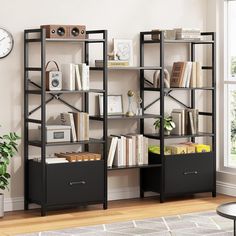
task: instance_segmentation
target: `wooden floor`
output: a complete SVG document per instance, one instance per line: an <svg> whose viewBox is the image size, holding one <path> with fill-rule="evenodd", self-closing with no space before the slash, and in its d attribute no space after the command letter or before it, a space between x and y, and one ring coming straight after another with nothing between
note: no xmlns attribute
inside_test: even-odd
<svg viewBox="0 0 236 236"><path fill-rule="evenodd" d="M115 201L109 202L109 210L102 210L101 205L92 206L73 209L69 209L61 211L52 211L45 217L40 217L39 210L20 211L5 213L4 219L0 219L0 235L12 235L22 233L48 230L82 226L99 224L138 219L171 215L210 210L215 210L218 205L225 202L235 201L236 198L223 195L219 195L215 198L212 198L209 194L205 195L196 195L192 197L169 200L161 205L158 198L150 198Z"/></svg>

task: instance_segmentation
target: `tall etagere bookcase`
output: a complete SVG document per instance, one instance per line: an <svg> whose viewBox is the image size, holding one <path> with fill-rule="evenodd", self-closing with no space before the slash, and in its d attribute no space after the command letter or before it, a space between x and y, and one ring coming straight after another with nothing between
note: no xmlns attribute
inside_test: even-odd
<svg viewBox="0 0 236 236"><path fill-rule="evenodd" d="M215 77L216 65L215 32L203 33L201 35L212 38L205 40L164 40L164 31L159 31L159 40L151 39L152 31L140 32L140 65L129 67L107 67L107 31L103 30L93 31L87 31L87 39L83 40L55 39L47 39L43 28L33 30L25 30L24 39L24 88L25 92L24 101L24 128L25 185L25 209L28 209L28 203L37 203L41 205L41 214L45 215L47 210L58 206L99 203L103 203L103 208L107 209L107 171L112 171L130 169L139 169L140 175L140 197L144 197L146 191L158 192L160 196L160 202L164 202L166 197L170 196L196 193L201 192L212 192L212 196L216 196L216 100ZM91 89L87 91L45 91L45 59L46 53L45 44L60 42L68 43L72 42L83 43L84 51L84 62L89 65L89 43L103 43L103 67L90 67L90 70L103 72L103 89ZM103 105L103 116L90 115L90 120L98 121L103 123L103 139L92 139L75 143L56 143L52 144L46 143L46 104L53 99L57 99L73 110L78 111L78 109L64 100L60 96L68 93L83 96L83 111L89 112L89 93L100 93L104 94ZM107 144L108 120L131 120L138 121L138 131L145 136L160 142L160 155L156 155L155 161L145 165L123 166L107 168ZM195 88L164 88L165 46L167 44L190 44L191 61L195 61L195 45L211 45L212 66L202 66L202 70L211 70L212 83L211 87ZM212 112L198 112L202 116L211 117L212 133L200 132L194 135L189 134L183 135L164 135L163 120L166 106L165 98L167 95L186 108L195 108L197 90L204 90L211 91L212 107ZM140 91L142 101L142 114L131 117L123 115L107 116L107 79L109 70L130 70L139 71ZM103 144L103 159L99 161L79 163L68 163L47 165L45 161L47 146L78 145L83 145L85 150L89 150L89 144ZM212 151L208 153L200 153L164 156L165 139L172 139L187 138L194 142L196 137L212 137ZM28 54L28 47L29 43L41 43L41 67L29 67ZM144 62L145 48L146 44L160 44L156 54L159 58L160 64L156 66L146 66ZM160 70L160 88L146 86L145 71L153 71ZM145 134L145 119L155 119L160 118L161 126L159 134ZM39 124L42 128L41 141L29 140L29 123ZM177 90L188 90L191 96L190 107L171 95L171 92ZM41 148L41 162L36 162L29 160L29 145ZM29 95L41 95L41 105L29 112ZM149 91L156 92L157 96L153 102L145 107L145 94ZM29 75L29 71L39 71L42 83L38 84L31 80ZM149 114L145 111L159 100L160 113ZM31 119L30 115L41 108L41 119ZM89 39L89 35L102 35L102 39ZM39 38L31 38L30 34L39 34ZM29 90L29 85L35 86L36 90ZM73 190L73 185L80 187ZM46 95L51 97L46 101Z"/></svg>
<svg viewBox="0 0 236 236"><path fill-rule="evenodd" d="M54 39L46 38L46 33L45 29L30 29L24 31L24 152L25 198L25 209L28 209L29 203L38 203L41 207L41 215L44 216L49 209L61 206L96 203L102 203L105 210L107 207L107 170L106 166L107 134L107 30L102 30L86 31L86 39ZM91 89L87 91L46 91L46 73L45 69L46 61L46 44L57 43L59 42L64 43L77 43L79 48L82 43L84 55L84 63L89 64L89 44L102 44L103 66L101 69L103 73L102 85L102 89ZM83 111L89 113L89 93L98 93L103 94L103 137L99 139L90 138L89 140L75 142L55 143L46 143L46 138L47 104L51 101L55 99L62 103L76 112ZM46 148L50 146L77 145L82 145L85 151L89 151L89 146L94 144L99 144L103 146L102 151L102 160L79 163L62 163L50 165L46 163ZM40 66L36 67L31 67L29 60L29 44L40 43ZM72 94L83 97L83 104L81 109L76 108L74 105L67 102L60 95ZM41 125L41 141L31 140L29 137L29 123ZM41 149L41 161L37 162L29 159L29 146L37 147ZM35 95L40 96L41 105L29 111L30 97ZM40 83L37 83L31 79L30 72L39 72ZM40 109L41 119L32 119L30 116ZM95 34L99 39L94 39ZM35 89L31 90L32 85Z"/></svg>
<svg viewBox="0 0 236 236"><path fill-rule="evenodd" d="M216 197L216 86L216 61L215 57L216 53L215 40L215 32L202 32L201 35L205 38L202 40L168 40L164 39L164 32L159 30L159 40L150 39L153 32L149 31L140 33L140 66L144 68L144 49L146 44L159 44L159 51L158 53L160 61L160 88L149 87L145 86L145 81L144 70L140 70L140 92L142 100L145 100L144 92L152 91L159 93L159 96L150 104L145 107L143 101L142 106L143 111L144 111L155 103L159 101L160 111L160 130L159 134L149 134L145 133L144 122L142 119L141 122L140 131L147 137L151 139L159 140L160 144L160 155L156 155L156 159L161 165L159 172L154 169L151 171L146 171L145 169L141 169L140 195L143 197L145 191L152 191L160 193L160 202L165 202L165 197L177 195L190 194L201 192L212 192L212 196ZM211 49L211 66L202 66L202 70L211 70L211 86L199 88L164 88L164 81L165 55L165 44L185 44L190 45L190 49L191 61L195 61L195 53L197 45L210 45ZM211 91L211 112L200 111L199 116L211 117L211 132L198 132L197 134L175 135L164 135L164 125L163 121L166 104L165 97L169 97L185 108L196 109L196 90ZM164 152L165 140L172 139L189 138L193 143L197 137L208 137L212 139L212 148L210 153L202 153L171 155L165 155ZM171 92L177 90L184 91L189 91L191 99L190 106L188 106L178 99L171 95Z"/></svg>

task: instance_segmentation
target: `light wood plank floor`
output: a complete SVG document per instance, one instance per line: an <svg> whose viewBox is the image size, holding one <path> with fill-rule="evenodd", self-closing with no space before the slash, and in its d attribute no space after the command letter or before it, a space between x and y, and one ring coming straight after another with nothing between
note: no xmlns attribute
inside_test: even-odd
<svg viewBox="0 0 236 236"><path fill-rule="evenodd" d="M213 198L208 194L200 194L192 197L184 198L171 199L160 205L158 198L154 197L150 198L115 201L109 202L109 209L104 211L100 205L57 211L50 211L47 217L40 217L40 213L39 210L20 211L5 213L4 219L0 219L0 235L12 235L20 233L32 232L81 226L92 225L137 219L142 219L152 217L156 217L180 214L200 211L215 210L218 205L225 202L236 201L236 198L223 195L219 195L215 198Z"/></svg>

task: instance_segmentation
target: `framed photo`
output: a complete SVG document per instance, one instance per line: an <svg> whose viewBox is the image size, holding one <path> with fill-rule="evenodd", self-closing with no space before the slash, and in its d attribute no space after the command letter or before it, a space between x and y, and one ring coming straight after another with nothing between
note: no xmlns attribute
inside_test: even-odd
<svg viewBox="0 0 236 236"><path fill-rule="evenodd" d="M114 48L115 56L115 60L126 61L130 62L129 63L129 66L132 66L133 64L133 44L132 40L126 39L113 39Z"/></svg>
<svg viewBox="0 0 236 236"><path fill-rule="evenodd" d="M122 95L108 95L107 100L108 98L107 105L108 105L107 110L107 114L110 115L122 115L124 113L123 108L123 99ZM101 117L103 114L103 95L100 95L98 96L99 100L99 113Z"/></svg>

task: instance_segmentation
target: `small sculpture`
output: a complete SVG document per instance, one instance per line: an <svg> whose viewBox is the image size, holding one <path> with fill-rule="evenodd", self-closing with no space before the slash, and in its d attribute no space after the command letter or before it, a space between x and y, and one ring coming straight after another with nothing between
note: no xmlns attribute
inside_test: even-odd
<svg viewBox="0 0 236 236"><path fill-rule="evenodd" d="M134 111L133 113L132 105L133 101L132 101L135 94L134 91L130 90L129 90L127 94L128 98L128 111L126 112L126 116L127 116L131 117L135 115Z"/></svg>
<svg viewBox="0 0 236 236"><path fill-rule="evenodd" d="M136 98L137 106L136 115L141 116L142 114L142 110L141 106L142 100L140 96L137 96Z"/></svg>

